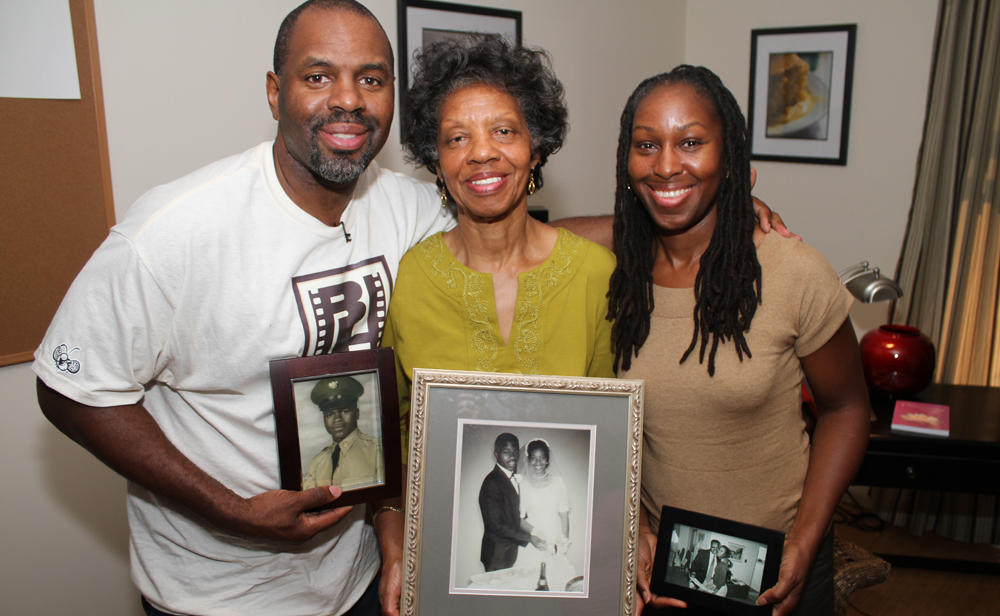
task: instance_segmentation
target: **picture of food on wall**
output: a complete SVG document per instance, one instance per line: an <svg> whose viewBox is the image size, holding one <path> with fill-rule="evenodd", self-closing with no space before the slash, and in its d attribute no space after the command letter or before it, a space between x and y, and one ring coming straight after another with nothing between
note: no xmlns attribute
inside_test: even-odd
<svg viewBox="0 0 1000 616"><path fill-rule="evenodd" d="M824 140L828 139L829 115L829 96L833 62L833 52L769 53L769 74L767 100L766 135L770 138Z"/></svg>

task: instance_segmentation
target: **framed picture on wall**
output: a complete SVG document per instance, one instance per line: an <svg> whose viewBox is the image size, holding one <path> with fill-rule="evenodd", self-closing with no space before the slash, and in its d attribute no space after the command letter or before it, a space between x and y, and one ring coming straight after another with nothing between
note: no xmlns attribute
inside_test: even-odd
<svg viewBox="0 0 1000 616"><path fill-rule="evenodd" d="M376 349L270 361L270 372L274 404L281 487L286 490L300 490L332 485L341 487L344 494L325 508L343 506L398 496L401 492L401 448L394 354L391 349Z"/></svg>
<svg viewBox="0 0 1000 616"><path fill-rule="evenodd" d="M643 381L540 376L416 369L413 378L402 607L403 615L473 613L483 616L545 613L552 616L591 613L634 615L633 591L636 572Z"/></svg>
<svg viewBox="0 0 1000 616"><path fill-rule="evenodd" d="M460 4L420 0L398 0L398 71L397 78L401 117L405 114L406 96L412 71L414 55L426 45L442 40L455 39L466 39L473 33L496 33L505 36L512 42L520 44L522 39L522 13L518 11Z"/></svg>
<svg viewBox="0 0 1000 616"><path fill-rule="evenodd" d="M756 160L846 165L855 49L856 24L752 30L751 48L750 93L747 118L751 141L751 158Z"/></svg>

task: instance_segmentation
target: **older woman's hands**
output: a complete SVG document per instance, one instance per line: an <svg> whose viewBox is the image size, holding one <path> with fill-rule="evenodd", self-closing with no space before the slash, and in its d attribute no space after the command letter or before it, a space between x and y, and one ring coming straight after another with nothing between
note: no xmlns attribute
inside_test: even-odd
<svg viewBox="0 0 1000 616"><path fill-rule="evenodd" d="M402 582L403 541L404 529L404 514L394 509L402 507L402 498L396 498L373 504L380 513L376 514L374 522L382 557L381 577L379 583L379 596L382 612L386 616L399 616ZM378 509L384 506L387 509Z"/></svg>

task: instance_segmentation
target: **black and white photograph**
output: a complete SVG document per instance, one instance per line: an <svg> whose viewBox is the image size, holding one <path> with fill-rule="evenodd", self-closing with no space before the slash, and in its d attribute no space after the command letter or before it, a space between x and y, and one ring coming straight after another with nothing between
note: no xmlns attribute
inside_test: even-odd
<svg viewBox="0 0 1000 616"><path fill-rule="evenodd" d="M397 395L395 383L394 354L390 348L359 351L270 361L272 393L274 397L277 444L282 489L303 490L327 486L339 486L343 493L335 504L339 506L398 496L401 489L400 445Z"/></svg>
<svg viewBox="0 0 1000 616"><path fill-rule="evenodd" d="M664 505L659 523L658 538L652 573L651 588L655 593L673 597L723 613L737 615L770 614L771 606L757 606L756 602L763 590L773 587L777 580L784 544L783 532Z"/></svg>
<svg viewBox="0 0 1000 616"><path fill-rule="evenodd" d="M368 372L295 382L293 385L299 434L303 489L334 485L346 491L380 485L385 481L381 429L378 410L379 404L377 373Z"/></svg>
<svg viewBox="0 0 1000 616"><path fill-rule="evenodd" d="M761 592L761 584L767 553L766 545L714 532L702 530L681 524L674 524L671 535L667 580L678 585L687 584L689 588L754 605Z"/></svg>
<svg viewBox="0 0 1000 616"><path fill-rule="evenodd" d="M588 588L594 453L593 425L490 421L459 419L452 545L452 594L477 594L571 596L586 597Z"/></svg>
<svg viewBox="0 0 1000 616"><path fill-rule="evenodd" d="M479 616L504 616L514 613L572 616L586 613L634 616L637 555L643 382L636 380L416 369L413 373L401 614L475 613Z"/></svg>

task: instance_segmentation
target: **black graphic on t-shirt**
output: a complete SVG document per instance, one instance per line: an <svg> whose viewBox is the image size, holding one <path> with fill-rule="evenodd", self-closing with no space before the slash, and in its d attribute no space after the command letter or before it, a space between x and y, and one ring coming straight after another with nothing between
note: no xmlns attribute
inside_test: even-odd
<svg viewBox="0 0 1000 616"><path fill-rule="evenodd" d="M53 357L56 366L59 370L75 374L79 371L81 366L80 362L71 358L70 355L75 351L80 349L76 348L69 350L67 345L61 344L53 351Z"/></svg>
<svg viewBox="0 0 1000 616"><path fill-rule="evenodd" d="M383 257L377 257L345 267L293 278L292 282L305 334L304 356L373 348L377 347L385 319L392 283L391 274Z"/></svg>

